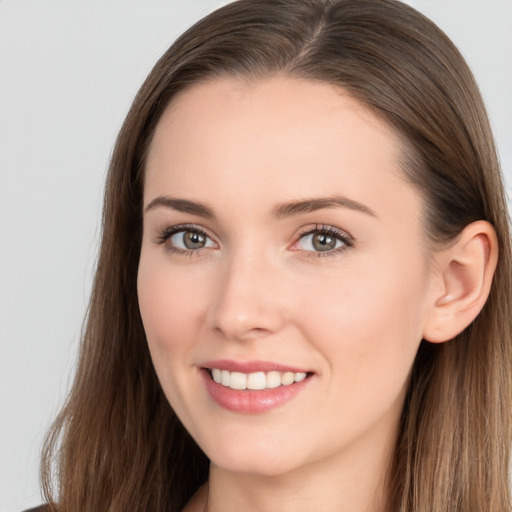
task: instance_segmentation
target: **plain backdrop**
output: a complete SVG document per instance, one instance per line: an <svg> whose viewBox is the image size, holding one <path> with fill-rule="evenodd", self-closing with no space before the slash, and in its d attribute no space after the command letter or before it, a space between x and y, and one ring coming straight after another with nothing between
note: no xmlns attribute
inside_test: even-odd
<svg viewBox="0 0 512 512"><path fill-rule="evenodd" d="M225 3L218 0L87 0L0 0L0 512L15 512L39 503L38 462L42 438L63 400L72 377L81 325L88 299L98 243L103 182L114 139L136 91L158 57L183 30L202 15ZM412 0L408 2L432 18L457 44L471 65L486 99L507 181L512 184L512 0Z"/></svg>

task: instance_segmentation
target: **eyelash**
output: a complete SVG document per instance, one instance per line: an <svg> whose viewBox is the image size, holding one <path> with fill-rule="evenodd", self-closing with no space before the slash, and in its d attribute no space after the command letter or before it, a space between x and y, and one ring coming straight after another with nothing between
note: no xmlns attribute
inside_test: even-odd
<svg viewBox="0 0 512 512"><path fill-rule="evenodd" d="M179 225L171 226L162 230L158 236L156 243L160 245L165 244L176 234L182 232L188 232L186 231L197 233L211 240L212 239L204 230L193 224L183 224ZM169 253L188 256L192 257L193 255L198 253L201 249L182 249L169 244L167 244L166 249Z"/></svg>
<svg viewBox="0 0 512 512"><path fill-rule="evenodd" d="M303 251L306 257L334 257L346 251L350 248L354 246L354 238L344 231L329 225L318 224L314 227L301 232L297 240L294 245L298 243L303 238L309 235L316 234L324 234L332 237L339 241L341 241L343 245L340 247L326 251Z"/></svg>
<svg viewBox="0 0 512 512"><path fill-rule="evenodd" d="M306 257L329 257L336 256L354 246L354 239L346 232L329 225L318 224L313 228L306 229L300 233L294 245L307 236L314 234L324 234L332 237L344 244L337 248L325 251L302 251ZM160 245L166 244L174 234L188 231L197 233L211 240L213 239L204 230L193 224L182 224L168 227L162 230L157 239L156 243ZM172 254L184 255L192 257L195 254L199 253L202 249L183 249L167 244L166 250ZM296 251L301 249L292 249Z"/></svg>

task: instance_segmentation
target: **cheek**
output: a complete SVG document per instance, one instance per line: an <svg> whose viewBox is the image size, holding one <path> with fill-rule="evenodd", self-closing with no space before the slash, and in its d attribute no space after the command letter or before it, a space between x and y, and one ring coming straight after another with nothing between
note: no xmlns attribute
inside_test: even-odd
<svg viewBox="0 0 512 512"><path fill-rule="evenodd" d="M142 256L138 276L138 294L140 311L149 346L156 366L158 366L157 356L164 354L180 355L193 343L194 335L201 321L201 295L196 285L181 272L177 270L171 271L169 266L156 261L145 260Z"/></svg>
<svg viewBox="0 0 512 512"><path fill-rule="evenodd" d="M166 397L179 417L187 424L191 424L188 404L194 401L188 396L191 391L187 380L191 369L193 369L193 350L198 338L198 331L202 322L204 308L201 303L201 291L179 268L172 271L165 259L147 258L142 253L138 275L138 292L139 306L150 353L154 368Z"/></svg>
<svg viewBox="0 0 512 512"><path fill-rule="evenodd" d="M395 263L391 259L363 266L363 270L345 269L338 274L340 280L327 279L305 286L298 309L301 313L301 325L310 342L327 361L332 384L331 393L349 402L356 400L363 404L377 404L377 408L390 406L400 395L405 385L420 342L425 311L426 275L420 266L404 273L402 265Z"/></svg>

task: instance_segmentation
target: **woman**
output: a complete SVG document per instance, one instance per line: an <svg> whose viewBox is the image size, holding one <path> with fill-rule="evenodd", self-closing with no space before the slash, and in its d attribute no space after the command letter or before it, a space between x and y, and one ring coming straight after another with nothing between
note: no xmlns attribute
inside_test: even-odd
<svg viewBox="0 0 512 512"><path fill-rule="evenodd" d="M140 510L262 510L439 511L510 510L508 483L510 431L510 253L508 219L499 168L485 109L469 69L451 42L434 25L412 9L393 0L241 0L212 13L185 33L161 58L138 93L116 143L106 187L102 243L76 379L67 403L48 436L42 467L44 488L51 508L61 511ZM52 491L52 462L58 471Z"/></svg>

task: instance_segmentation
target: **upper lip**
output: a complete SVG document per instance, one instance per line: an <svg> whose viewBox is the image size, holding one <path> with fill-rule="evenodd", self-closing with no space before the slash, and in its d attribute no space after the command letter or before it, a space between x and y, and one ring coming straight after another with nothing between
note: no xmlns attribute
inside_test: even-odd
<svg viewBox="0 0 512 512"><path fill-rule="evenodd" d="M284 364L268 361L257 360L251 361L239 361L224 359L212 360L201 364L201 367L209 369L215 368L221 370L226 370L232 372L248 373L278 371L278 372L311 373L310 370Z"/></svg>

